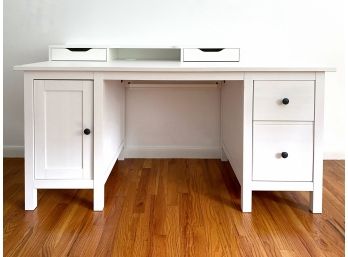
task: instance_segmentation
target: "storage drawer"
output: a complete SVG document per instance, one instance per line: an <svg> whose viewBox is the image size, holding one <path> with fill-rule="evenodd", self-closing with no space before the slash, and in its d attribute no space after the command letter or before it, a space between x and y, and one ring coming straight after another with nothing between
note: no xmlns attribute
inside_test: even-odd
<svg viewBox="0 0 348 257"><path fill-rule="evenodd" d="M314 81L254 81L254 120L285 120L289 121L293 120L300 121L314 121Z"/></svg>
<svg viewBox="0 0 348 257"><path fill-rule="evenodd" d="M50 56L52 61L107 61L107 49L105 48L51 48L50 51L51 51Z"/></svg>
<svg viewBox="0 0 348 257"><path fill-rule="evenodd" d="M313 124L311 123L288 123L288 122L273 124L275 123L258 122L254 122L253 131L253 180L262 181L313 181Z"/></svg>
<svg viewBox="0 0 348 257"><path fill-rule="evenodd" d="M184 48L183 51L183 61L186 62L239 62L239 48Z"/></svg>

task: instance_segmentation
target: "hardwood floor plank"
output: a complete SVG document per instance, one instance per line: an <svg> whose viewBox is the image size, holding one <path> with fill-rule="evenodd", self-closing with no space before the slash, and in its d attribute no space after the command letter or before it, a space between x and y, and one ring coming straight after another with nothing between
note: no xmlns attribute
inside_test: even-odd
<svg viewBox="0 0 348 257"><path fill-rule="evenodd" d="M93 190L39 190L39 201L37 209L33 211L24 211L24 159L4 159L4 256L108 256L137 257L164 256L168 257L263 256L291 257L296 256L343 256L345 232L344 227L344 161L324 161L323 214L313 214L309 212L309 192L253 192L253 213L241 213L240 208L240 186L229 163L216 160L194 159L128 159L117 162L105 187L105 207L103 212L93 212Z"/></svg>
<svg viewBox="0 0 348 257"><path fill-rule="evenodd" d="M182 256L181 241L180 243L181 230L179 224L179 206L175 206L169 205L167 207L166 217L165 228L165 233L167 236L167 243L166 245L168 257L177 257Z"/></svg>
<svg viewBox="0 0 348 257"><path fill-rule="evenodd" d="M281 201L278 202L272 201L266 205L269 209L269 214L274 224L273 235L275 230L277 235L276 241L277 240L281 241L284 246L279 249L284 250L293 251L298 254L302 256L322 256L321 252L317 249L315 240L309 235L306 229L304 229L303 225L294 213L292 208L288 208L288 205ZM284 226L289 220L291 220L291 224ZM265 203L266 200L261 200Z"/></svg>
<svg viewBox="0 0 348 257"><path fill-rule="evenodd" d="M166 197L165 186L163 176L159 175L158 188L156 196L155 194L154 203L151 219L151 228L154 234L159 235L165 235L165 223L167 208L166 201Z"/></svg>

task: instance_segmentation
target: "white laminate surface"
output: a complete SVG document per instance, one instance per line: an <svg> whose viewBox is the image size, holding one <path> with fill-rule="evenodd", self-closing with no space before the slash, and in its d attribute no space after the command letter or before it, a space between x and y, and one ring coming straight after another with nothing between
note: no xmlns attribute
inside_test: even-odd
<svg viewBox="0 0 348 257"><path fill-rule="evenodd" d="M322 67L308 66L304 67L286 66L258 66L244 65L240 63L217 63L219 62L186 63L175 61L150 61L120 60L118 61L103 62L69 61L48 61L15 66L14 70L33 71L174 71L195 71L199 72L204 71L216 71L227 72L231 71L262 72L273 71L288 72L304 72L335 71L335 69L330 67Z"/></svg>

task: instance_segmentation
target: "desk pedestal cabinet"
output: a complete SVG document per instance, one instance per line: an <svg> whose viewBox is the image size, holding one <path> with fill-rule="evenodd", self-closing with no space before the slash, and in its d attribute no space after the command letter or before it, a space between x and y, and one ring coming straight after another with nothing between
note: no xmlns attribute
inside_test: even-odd
<svg viewBox="0 0 348 257"><path fill-rule="evenodd" d="M57 70L25 70L25 210L34 210L37 206L37 188L88 188L94 190L94 210L99 211L104 208L104 185L116 161L123 158L122 151L125 145L125 81L140 80L183 81L216 81L219 85L221 93L221 160L230 162L241 186L241 207L243 212L250 212L252 208L252 191L266 190L271 191L310 191L312 213L322 213L322 177L323 173L322 142L324 84L324 71L301 71L294 70L286 71L245 71L228 69L206 71L197 69L190 69L159 71L154 68L148 70L134 69L126 72L122 69L110 71L101 71Z"/></svg>

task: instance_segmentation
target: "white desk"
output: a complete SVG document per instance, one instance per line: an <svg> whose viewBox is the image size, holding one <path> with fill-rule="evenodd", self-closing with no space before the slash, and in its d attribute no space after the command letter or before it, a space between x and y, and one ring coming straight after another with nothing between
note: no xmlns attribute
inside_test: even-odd
<svg viewBox="0 0 348 257"><path fill-rule="evenodd" d="M185 63L178 61L120 61L94 62L50 61L19 66L14 69L24 71L25 131L25 210L34 210L37 205L37 188L88 188L94 190L94 210L99 211L104 208L104 186L116 161L125 157L121 154L125 144L125 91L126 81L189 81L193 83L201 81L216 81L221 89L221 160L229 160L241 186L242 200L241 208L243 212L250 212L252 207L252 191L266 190L309 191L311 196L311 209L313 213L322 213L323 150L322 146L323 124L324 76L326 72L334 69L313 67L244 67L237 63Z"/></svg>

